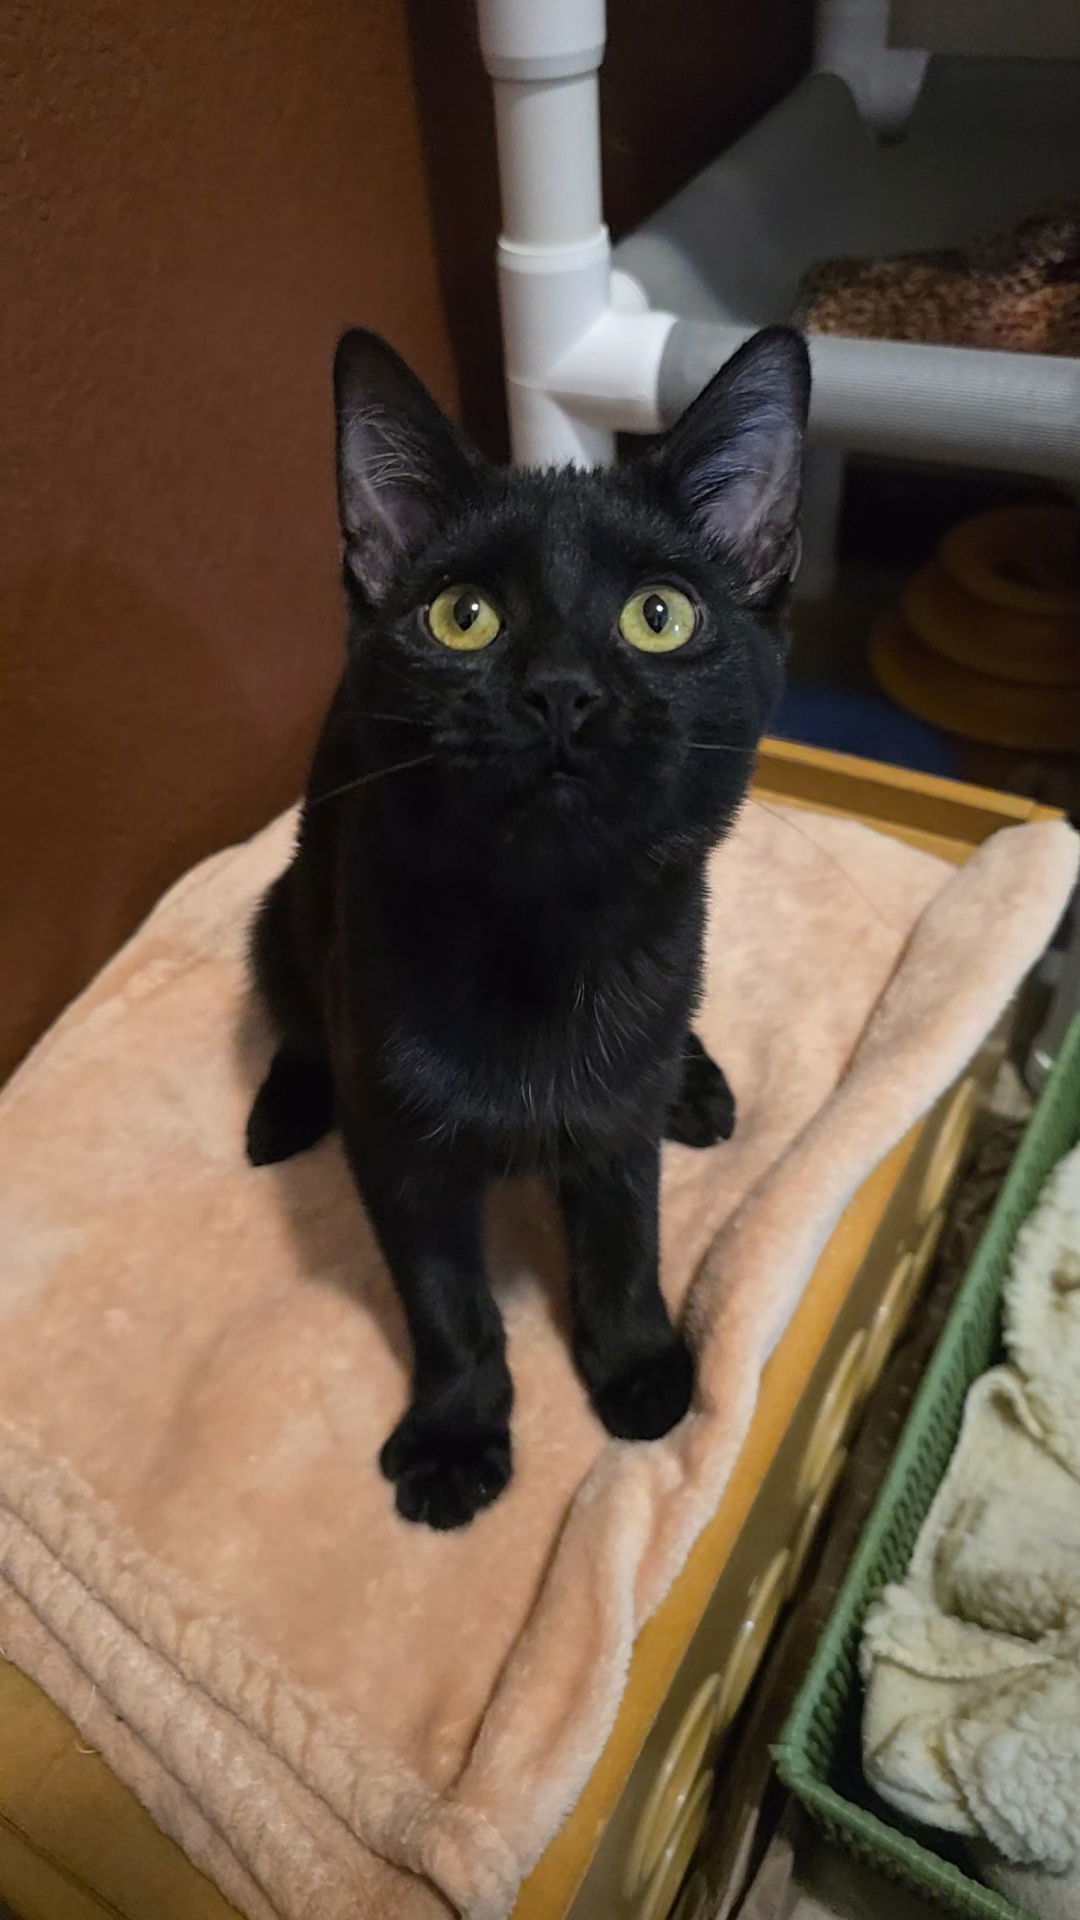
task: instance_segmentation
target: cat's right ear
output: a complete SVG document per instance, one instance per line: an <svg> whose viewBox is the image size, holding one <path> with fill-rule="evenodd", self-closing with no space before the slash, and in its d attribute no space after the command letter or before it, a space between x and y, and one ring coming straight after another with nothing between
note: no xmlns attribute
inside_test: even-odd
<svg viewBox="0 0 1080 1920"><path fill-rule="evenodd" d="M472 486L481 462L410 369L378 334L353 328L340 339L334 361L338 502L346 568L365 597L376 602L384 593L402 552L436 525L442 511Z"/></svg>

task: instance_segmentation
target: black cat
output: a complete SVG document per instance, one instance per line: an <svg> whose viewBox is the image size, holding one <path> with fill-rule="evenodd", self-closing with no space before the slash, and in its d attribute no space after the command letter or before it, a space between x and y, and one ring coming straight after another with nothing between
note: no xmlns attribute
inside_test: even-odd
<svg viewBox="0 0 1080 1920"><path fill-rule="evenodd" d="M465 1524L508 1483L512 1392L502 1322L485 1274L481 1219L486 1188L501 1175L539 1169L553 1180L566 1224L576 1359L597 1415L613 1435L644 1440L666 1433L689 1408L694 1366L658 1289L658 1168L662 1135L703 1147L730 1134L735 1110L725 1079L689 1030L700 978L707 855L736 815L783 672L778 616L793 565L809 370L800 336L772 327L745 344L668 433L632 464L611 473L494 469L469 448L404 364L377 336L354 330L341 340L335 364L339 493L350 620L346 668L314 758L295 859L264 900L254 932L254 970L281 1043L248 1121L248 1156L258 1165L310 1148L335 1122L406 1312L414 1354L412 1403L380 1455L402 1515L443 1529Z"/></svg>

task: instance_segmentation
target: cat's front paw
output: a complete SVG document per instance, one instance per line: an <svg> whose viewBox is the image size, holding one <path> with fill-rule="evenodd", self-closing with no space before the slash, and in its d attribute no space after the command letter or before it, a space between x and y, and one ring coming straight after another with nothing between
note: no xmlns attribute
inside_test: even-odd
<svg viewBox="0 0 1080 1920"><path fill-rule="evenodd" d="M511 1437L505 1428L486 1426L463 1426L456 1431L443 1424L432 1426L410 1409L386 1442L379 1457L382 1471L396 1486L396 1508L404 1519L440 1530L462 1528L499 1496L512 1476Z"/></svg>
<svg viewBox="0 0 1080 1920"><path fill-rule="evenodd" d="M663 1436L682 1419L690 1407L694 1383L694 1363L688 1347L680 1335L674 1334L669 1342L644 1356L634 1359L602 1382L590 1382L590 1396L595 1409L607 1430L616 1437L633 1440L651 1440Z"/></svg>

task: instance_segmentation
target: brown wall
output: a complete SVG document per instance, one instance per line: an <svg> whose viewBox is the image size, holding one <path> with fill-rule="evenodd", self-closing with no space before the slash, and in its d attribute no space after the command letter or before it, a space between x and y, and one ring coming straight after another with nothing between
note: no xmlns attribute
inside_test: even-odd
<svg viewBox="0 0 1080 1920"><path fill-rule="evenodd" d="M257 826L293 794L340 656L340 618L332 508L328 366L336 333L354 319L383 329L494 453L504 444L492 252L498 217L491 107L476 42L472 0L123 0L11 0L3 59L4 112L16 157L10 233L19 279L2 312L0 348L13 399L0 490L0 1075L136 923L166 883L199 855ZM792 84L807 63L810 8L795 0L613 0L603 85L606 197L616 233L638 220Z"/></svg>
<svg viewBox="0 0 1080 1920"><path fill-rule="evenodd" d="M50 7L20 0L4 52L4 113L17 155L8 248L15 243L17 297L5 296L1 354L11 399L0 507L0 1069L11 1062L190 860L259 824L293 793L339 657L340 627L330 465L329 362L336 332L355 318L386 330L448 401L454 381L432 251L403 9L397 0L188 0L64 0Z"/></svg>

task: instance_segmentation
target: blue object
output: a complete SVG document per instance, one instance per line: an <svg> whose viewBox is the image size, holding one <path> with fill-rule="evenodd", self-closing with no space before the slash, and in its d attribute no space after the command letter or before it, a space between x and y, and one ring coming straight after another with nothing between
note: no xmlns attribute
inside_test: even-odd
<svg viewBox="0 0 1080 1920"><path fill-rule="evenodd" d="M955 777L958 771L955 747L949 737L908 713L884 696L837 688L813 682L793 681L787 686L769 730L780 738L849 753L933 775Z"/></svg>

